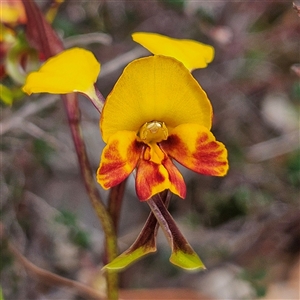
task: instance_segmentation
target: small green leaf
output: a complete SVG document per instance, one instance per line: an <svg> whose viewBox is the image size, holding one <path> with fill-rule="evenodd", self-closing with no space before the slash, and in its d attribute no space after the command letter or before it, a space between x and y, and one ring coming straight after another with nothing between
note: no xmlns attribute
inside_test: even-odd
<svg viewBox="0 0 300 300"><path fill-rule="evenodd" d="M8 105L12 105L13 99L13 94L11 90L5 86L1 84L0 85L0 99L4 104Z"/></svg>
<svg viewBox="0 0 300 300"><path fill-rule="evenodd" d="M103 267L103 270L106 270L113 271L111 270L118 271L122 270L139 259L148 254L156 251L156 248L144 247L140 247L133 251L128 250L123 253L116 258L111 262Z"/></svg>
<svg viewBox="0 0 300 300"><path fill-rule="evenodd" d="M178 251L173 251L173 252L170 258L170 262L177 266L178 266L184 269L192 271L195 270L206 269L203 263L196 253L195 252L191 253L184 253L183 251L177 250Z"/></svg>
<svg viewBox="0 0 300 300"><path fill-rule="evenodd" d="M1 286L0 287L0 300L4 300L4 299Z"/></svg>

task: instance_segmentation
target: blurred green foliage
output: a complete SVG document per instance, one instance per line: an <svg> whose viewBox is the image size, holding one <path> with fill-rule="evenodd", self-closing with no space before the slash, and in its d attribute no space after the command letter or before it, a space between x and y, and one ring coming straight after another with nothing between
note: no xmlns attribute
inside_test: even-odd
<svg viewBox="0 0 300 300"><path fill-rule="evenodd" d="M43 166L44 168L48 168L49 166L49 160L51 155L55 152L53 148L50 146L48 142L42 139L34 139L33 142L33 153L35 158L37 162Z"/></svg>
<svg viewBox="0 0 300 300"><path fill-rule="evenodd" d="M182 11L184 7L185 3L185 0L160 0L165 6L176 10Z"/></svg>
<svg viewBox="0 0 300 300"><path fill-rule="evenodd" d="M242 279L247 281L251 283L252 287L255 289L256 295L259 298L263 297L266 295L267 289L266 282L264 281L266 277L267 273L268 272L264 269L260 269L262 268L253 270L245 269L244 269L240 275L239 277Z"/></svg>
<svg viewBox="0 0 300 300"><path fill-rule="evenodd" d="M62 210L60 215L55 218L55 221L59 223L63 224L69 228L69 235L70 239L73 243L81 248L85 249L89 248L91 244L90 241L90 237L88 233L82 229L78 223L78 218L75 214L65 210Z"/></svg>
<svg viewBox="0 0 300 300"><path fill-rule="evenodd" d="M294 187L299 188L300 186L300 152L299 150L297 151L291 155L289 157L287 161L287 166L288 178L290 182Z"/></svg>

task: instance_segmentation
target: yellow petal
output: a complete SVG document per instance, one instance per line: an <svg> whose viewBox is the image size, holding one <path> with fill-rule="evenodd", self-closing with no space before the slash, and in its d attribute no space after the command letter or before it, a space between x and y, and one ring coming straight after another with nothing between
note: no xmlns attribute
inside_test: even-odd
<svg viewBox="0 0 300 300"><path fill-rule="evenodd" d="M118 184L127 178L136 166L142 151L143 144L136 141L136 136L135 132L125 131L120 131L114 135L110 138L102 153L100 165L97 172L97 180L105 190Z"/></svg>
<svg viewBox="0 0 300 300"><path fill-rule="evenodd" d="M171 131L167 141L162 141L160 144L161 148L169 155L186 167L194 171L205 175L222 176L226 175L228 170L227 151L224 145L216 140L212 133L206 128L197 124L184 124L177 127Z"/></svg>
<svg viewBox="0 0 300 300"><path fill-rule="evenodd" d="M138 32L131 35L134 41L140 44L154 54L159 55L163 55L173 57L182 62L190 71L194 69L200 68L204 68L213 60L214 56L214 49L212 46L208 45L192 40L182 39L178 39L172 38L154 33Z"/></svg>
<svg viewBox="0 0 300 300"><path fill-rule="evenodd" d="M87 50L79 48L73 48L64 51L46 61L42 67L36 72L30 73L23 88L23 91L30 95L32 93L43 93L43 92L55 94L64 94L74 92L79 92L94 96L94 83L96 82L100 69L100 65L93 54Z"/></svg>
<svg viewBox="0 0 300 300"><path fill-rule="evenodd" d="M122 130L126 130L138 132L141 127L147 122L156 121L164 122L168 129L186 123L195 123L210 128L211 124L212 110L210 102L206 94L187 69L177 60L170 57L160 56L152 56L133 61L127 66L114 87L112 91L107 98L101 117L101 126L103 139L106 143L108 138L115 133Z"/></svg>

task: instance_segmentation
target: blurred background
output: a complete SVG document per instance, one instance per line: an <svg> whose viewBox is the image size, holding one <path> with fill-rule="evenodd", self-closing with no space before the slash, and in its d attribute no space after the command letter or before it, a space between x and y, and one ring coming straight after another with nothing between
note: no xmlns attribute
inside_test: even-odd
<svg viewBox="0 0 300 300"><path fill-rule="evenodd" d="M214 109L213 134L228 148L230 168L228 175L223 178L207 177L183 170L188 188L187 199L171 198L170 211L183 233L206 265L207 271L188 273L169 264L170 249L163 235L158 234L158 251L132 265L120 275L121 287L126 289L183 287L195 289L210 299L299 299L299 269L300 221L299 198L300 175L299 126L300 99L299 64L300 36L299 17L291 1L192 1L188 0L116 1L91 1L69 0L62 4L52 25L64 40L66 47L80 46L92 50L103 66L97 85L105 97L110 92L126 64L133 59L151 54L131 40L131 33L138 31L155 32L177 38L193 39L215 46L215 60L205 69L196 70L192 73L207 93ZM1 219L10 240L33 263L52 272L96 286L103 286L103 279L97 275L102 266L103 236L100 225L85 193L62 103L58 96L37 95L29 97L25 96L10 106L1 105ZM54 299L81 299L68 289L49 287L29 277L1 242L1 283L5 299L17 300ZM138 235L149 213L148 205L137 200L132 177L128 183L122 209L119 236L120 251L126 250ZM80 101L83 132L93 168L96 172L103 145L98 126L99 114L83 96ZM38 4L45 8L49 2L43 0Z"/></svg>

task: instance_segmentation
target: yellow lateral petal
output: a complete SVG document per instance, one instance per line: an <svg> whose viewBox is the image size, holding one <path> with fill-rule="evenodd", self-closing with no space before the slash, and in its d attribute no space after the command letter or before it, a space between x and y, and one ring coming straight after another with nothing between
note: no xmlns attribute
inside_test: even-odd
<svg viewBox="0 0 300 300"><path fill-rule="evenodd" d="M207 175L218 176L225 176L228 170L227 151L224 145L216 140L212 133L206 128L197 124L183 124L173 129L170 133L168 140L160 143L162 149L170 156L186 167L196 172Z"/></svg>
<svg viewBox="0 0 300 300"><path fill-rule="evenodd" d="M93 54L93 53L87 50L79 48L73 48L64 51L53 57L47 60L37 72L33 72L29 74L23 87L23 91L30 95L32 93L43 93L43 92L55 94L64 94L74 92L81 92L88 95L94 91L93 86L97 79L100 69L100 65Z"/></svg>
<svg viewBox="0 0 300 300"><path fill-rule="evenodd" d="M146 122L150 122L154 120L164 122L168 128L173 128L184 123L195 123L210 128L211 124L212 110L210 102L206 94L187 69L177 60L170 57L162 56L152 56L133 61L127 66L107 98L101 117L101 125L103 140L107 143L108 137L121 130L138 131Z"/></svg>
<svg viewBox="0 0 300 300"><path fill-rule="evenodd" d="M173 57L182 62L190 71L194 69L200 68L204 68L213 60L214 56L214 49L212 46L201 43L193 40L183 39L177 39L154 33L140 32L132 33L132 37L134 41L140 44L154 54L159 55L163 55Z"/></svg>
<svg viewBox="0 0 300 300"><path fill-rule="evenodd" d="M102 153L100 164L97 173L97 180L105 190L109 188L118 184L127 178L136 166L142 150L143 144L136 142L136 135L134 132L126 131L120 131L114 135L110 138Z"/></svg>

